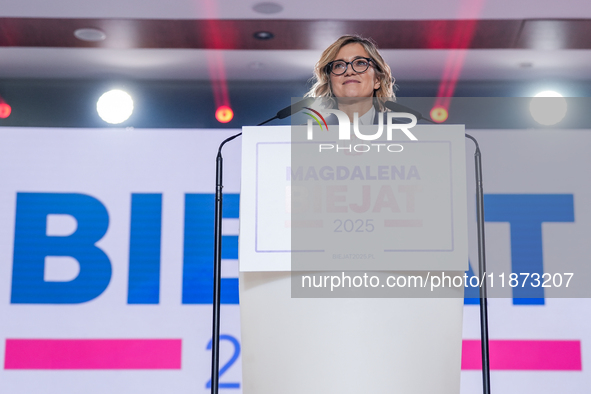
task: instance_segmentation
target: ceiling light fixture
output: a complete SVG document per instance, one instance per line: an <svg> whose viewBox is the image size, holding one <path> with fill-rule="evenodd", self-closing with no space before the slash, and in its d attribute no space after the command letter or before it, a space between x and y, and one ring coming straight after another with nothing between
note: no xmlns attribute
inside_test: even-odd
<svg viewBox="0 0 591 394"><path fill-rule="evenodd" d="M275 38L274 37L273 33L266 31L257 31L259 32L255 32L253 36L257 39L260 40L269 40L273 38Z"/></svg>
<svg viewBox="0 0 591 394"><path fill-rule="evenodd" d="M254 5L252 9L256 12L258 13L265 14L275 14L280 12L283 10L283 6L277 3L269 2L262 2Z"/></svg>
<svg viewBox="0 0 591 394"><path fill-rule="evenodd" d="M106 39L106 34L102 31L98 29L94 28L83 28L77 29L74 33L75 37L83 41L92 42L97 42L102 41Z"/></svg>

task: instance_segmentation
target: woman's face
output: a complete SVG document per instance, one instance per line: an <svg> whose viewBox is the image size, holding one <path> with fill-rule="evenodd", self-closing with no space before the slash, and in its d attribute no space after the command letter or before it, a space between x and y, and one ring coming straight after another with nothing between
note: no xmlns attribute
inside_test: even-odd
<svg viewBox="0 0 591 394"><path fill-rule="evenodd" d="M331 71L330 76L330 83L335 97L372 97L374 90L379 88L380 84L379 80L375 74L375 71L370 62L370 67L362 73L358 73L353 70L351 64L347 65L347 69L345 73L341 75L334 75ZM342 60L346 62L350 62L359 57L371 58L362 45L358 43L354 43L343 46L337 54L334 60Z"/></svg>

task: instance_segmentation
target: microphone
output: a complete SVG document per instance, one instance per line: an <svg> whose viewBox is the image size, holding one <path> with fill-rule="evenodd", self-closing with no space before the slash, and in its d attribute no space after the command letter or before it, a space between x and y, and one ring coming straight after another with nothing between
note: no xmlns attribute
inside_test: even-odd
<svg viewBox="0 0 591 394"><path fill-rule="evenodd" d="M283 119L288 117L300 111L306 107L311 105L316 99L311 97L299 101L289 106L284 108L277 112L275 116L261 123L257 124L257 126L261 126L275 119ZM228 138L221 143L218 149L218 154L221 154L222 147L228 142L242 135L242 132L239 133Z"/></svg>
<svg viewBox="0 0 591 394"><path fill-rule="evenodd" d="M284 119L300 111L306 107L311 105L316 99L311 97L308 97L278 111L274 117L267 120L263 122L258 124L257 126L263 125L275 119Z"/></svg>
<svg viewBox="0 0 591 394"><path fill-rule="evenodd" d="M405 112L409 113L413 115L418 119L416 120L425 120L429 122L434 124L435 122L427 118L423 117L423 115L418 111L410 108L398 103L391 101L386 101L384 104L386 108L390 109L391 111L398 112Z"/></svg>

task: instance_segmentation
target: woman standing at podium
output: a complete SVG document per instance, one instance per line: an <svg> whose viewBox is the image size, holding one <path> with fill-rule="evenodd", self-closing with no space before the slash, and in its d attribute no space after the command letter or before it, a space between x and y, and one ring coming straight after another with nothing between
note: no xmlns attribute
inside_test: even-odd
<svg viewBox="0 0 591 394"><path fill-rule="evenodd" d="M379 111L386 111L383 103L394 96L394 80L391 75L391 70L380 54L375 43L369 39L352 35L346 35L339 38L323 52L320 59L315 65L314 74L315 83L305 97L311 97L322 98L322 106L341 110L347 114L352 122L354 113L358 112L361 125L377 124ZM336 123L336 116L332 115L328 118L335 118L332 123Z"/></svg>

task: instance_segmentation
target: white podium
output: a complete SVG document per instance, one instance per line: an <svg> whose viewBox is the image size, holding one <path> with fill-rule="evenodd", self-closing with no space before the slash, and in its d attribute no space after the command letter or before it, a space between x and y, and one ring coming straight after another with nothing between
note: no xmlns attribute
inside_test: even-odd
<svg viewBox="0 0 591 394"><path fill-rule="evenodd" d="M464 287L450 288L452 298L387 298L388 286L381 285L373 299L364 292L362 298L292 298L292 253L309 252L309 256L350 256L352 242L345 238L322 250L318 249L292 251L291 234L292 216L285 202L293 176L290 146L293 142L290 126L271 127L247 127L243 129L240 243L240 296L243 374L243 393L248 394L393 393L458 394L460 390L463 296ZM380 237L379 245L372 247L377 253L364 263L368 272L395 275L414 274L427 278L439 275L463 275L468 263L464 139L464 126L417 126L412 129L419 141L399 140L406 154L398 153L383 157L396 168L398 179L384 179L385 184L404 186L395 190L408 190L405 185L414 184L422 194L413 195L413 203L403 208L405 193L398 197L398 212L383 214L374 208L370 220L376 231L388 231L394 236ZM329 262L330 270L359 271L353 263L339 258ZM333 216L313 221L324 223L308 229L312 233L322 226L333 235ZM401 179L399 169L405 166L406 173L412 164L417 172L412 179ZM298 273L313 276L319 273L312 269ZM364 176L371 177L371 167Z"/></svg>

